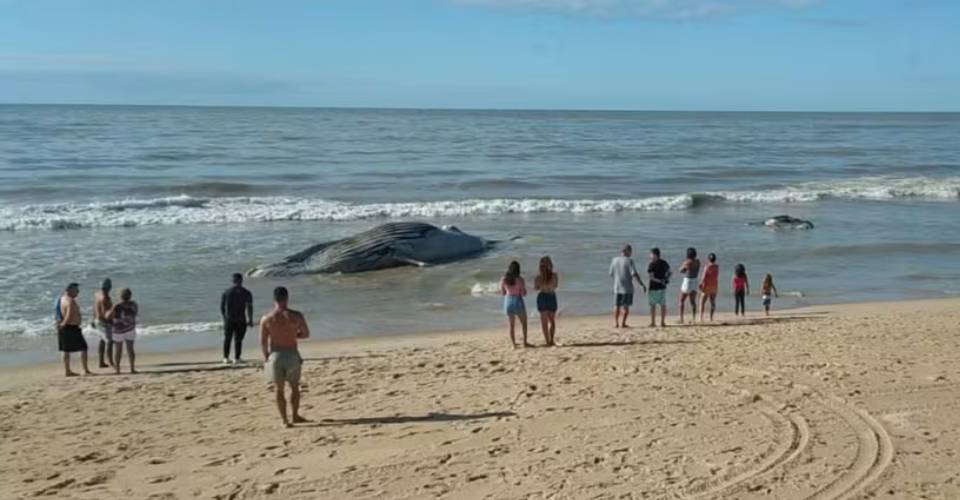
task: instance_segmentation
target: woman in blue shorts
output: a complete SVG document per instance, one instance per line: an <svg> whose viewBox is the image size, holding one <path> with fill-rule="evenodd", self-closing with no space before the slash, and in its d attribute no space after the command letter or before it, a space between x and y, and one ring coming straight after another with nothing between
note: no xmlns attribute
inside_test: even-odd
<svg viewBox="0 0 960 500"><path fill-rule="evenodd" d="M500 283L500 289L501 293L504 297L504 311L508 318L509 332L512 344L514 348L521 347L517 345L515 337L515 323L518 318L522 328L523 340L522 347L532 347L527 341L527 315L524 301L524 297L527 293L524 280L520 273L520 264L516 261L512 261Z"/></svg>

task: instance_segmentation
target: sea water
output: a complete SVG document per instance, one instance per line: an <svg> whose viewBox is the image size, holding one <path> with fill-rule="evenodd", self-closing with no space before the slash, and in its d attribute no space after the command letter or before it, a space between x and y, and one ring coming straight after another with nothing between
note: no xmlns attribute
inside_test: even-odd
<svg viewBox="0 0 960 500"><path fill-rule="evenodd" d="M676 269L687 247L718 254L721 267L720 309L733 309L728 284L734 264L744 263L756 291L764 274L772 272L781 295L774 308L856 301L960 296L960 114L730 113L402 110L81 106L0 106L0 364L53 358L56 345L52 323L52 302L69 281L81 283L80 303L88 320L99 281L110 276L116 288L130 287L141 306L141 349L182 349L219 345L219 297L233 273L278 260L315 243L344 237L388 221L419 220L506 242L479 258L427 268L401 268L372 273L247 279L258 315L269 310L271 288L283 284L292 290L292 306L306 312L316 339L495 326L503 321L496 283L511 260L519 260L531 283L539 256L551 255L560 274L561 337L563 316L606 312L613 304L608 262L626 242L635 245L637 262L644 268L648 248L656 246ZM778 231L749 224L783 213L813 221L815 229ZM668 291L673 312L679 283ZM747 308L757 312L760 298L752 296ZM646 313L644 297L638 296L638 314Z"/></svg>

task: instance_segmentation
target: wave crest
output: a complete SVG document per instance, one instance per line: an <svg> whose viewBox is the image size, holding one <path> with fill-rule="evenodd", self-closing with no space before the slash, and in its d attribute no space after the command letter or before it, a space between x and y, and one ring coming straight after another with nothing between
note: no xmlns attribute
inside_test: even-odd
<svg viewBox="0 0 960 500"><path fill-rule="evenodd" d="M941 179L920 177L895 179L883 178L865 178L833 182L809 183L768 190L690 193L631 199L536 199L514 198L398 203L355 204L317 199L272 196L268 197L194 197L186 195L143 200L132 199L103 203L27 205L0 207L0 230L60 230L99 227L127 227L153 225L210 224L288 221L340 221L399 218L430 218L542 213L607 213L682 210L715 204L732 203L788 204L793 203L810 203L829 198L884 201L908 198L956 201L960 196L960 177Z"/></svg>

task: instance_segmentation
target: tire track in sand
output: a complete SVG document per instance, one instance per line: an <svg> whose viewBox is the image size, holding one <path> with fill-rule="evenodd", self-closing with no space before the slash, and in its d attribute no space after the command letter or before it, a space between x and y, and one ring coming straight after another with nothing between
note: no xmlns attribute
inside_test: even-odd
<svg viewBox="0 0 960 500"><path fill-rule="evenodd" d="M808 446L811 438L810 428L805 418L797 413L786 414L778 409L785 406L776 404L771 397L761 394L756 394L733 385L713 380L711 384L734 396L753 396L752 401L762 405L760 411L773 425L776 436L789 435L789 439L779 442L773 452L760 459L758 465L719 480L700 485L685 492L683 498L702 498L714 496L733 490L747 482L761 477L797 459Z"/></svg>
<svg viewBox="0 0 960 500"><path fill-rule="evenodd" d="M840 417L853 432L858 444L856 457L845 472L807 498L809 500L840 500L852 498L865 492L869 486L880 478L893 460L894 450L892 439L884 427L869 413L853 406L837 396L824 394L808 385L798 384L778 374L743 366L734 366L734 370L745 375L757 375L780 382L787 381L790 386L814 396L811 401Z"/></svg>
<svg viewBox="0 0 960 500"><path fill-rule="evenodd" d="M892 440L882 425L867 412L854 407L835 397L827 397L820 400L825 407L840 415L855 432L858 442L857 456L847 474L842 475L831 483L808 498L814 500L850 499L864 492L870 485L880 478L893 459L894 451Z"/></svg>

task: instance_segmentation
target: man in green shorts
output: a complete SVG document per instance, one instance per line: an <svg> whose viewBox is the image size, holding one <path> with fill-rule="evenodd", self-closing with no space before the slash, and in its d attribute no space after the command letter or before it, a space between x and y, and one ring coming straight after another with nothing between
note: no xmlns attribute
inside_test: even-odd
<svg viewBox="0 0 960 500"><path fill-rule="evenodd" d="M666 289L671 273L669 264L664 260L660 258L660 252L659 248L652 248L650 252L650 263L648 267L649 285L648 301L650 306L651 320L650 327L656 327L656 311L658 305L660 307L661 319L661 326L665 328L666 306Z"/></svg>
<svg viewBox="0 0 960 500"><path fill-rule="evenodd" d="M276 402L284 427L291 427L295 423L309 422L299 414L300 396L300 382L302 359L297 349L298 340L309 338L309 328L302 313L288 308L289 293L285 287L277 287L274 291L275 308L260 320L260 342L265 363L264 367L267 375L274 384L276 393ZM292 412L292 419L288 419L286 406L285 387L288 383L291 387L290 400Z"/></svg>

